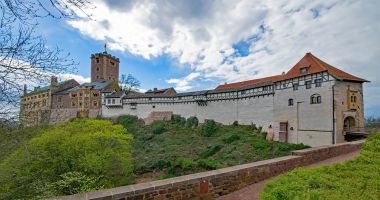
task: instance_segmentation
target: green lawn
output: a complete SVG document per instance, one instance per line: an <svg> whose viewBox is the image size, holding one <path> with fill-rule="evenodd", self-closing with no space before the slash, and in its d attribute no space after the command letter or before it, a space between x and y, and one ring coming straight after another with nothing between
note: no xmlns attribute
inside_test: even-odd
<svg viewBox="0 0 380 200"><path fill-rule="evenodd" d="M264 192L260 195L260 199L264 200L311 199L319 200L326 199L361 200L380 199L380 132L370 136L367 140L359 155L356 159L334 165L315 168L300 168L280 176L274 180L267 183Z"/></svg>

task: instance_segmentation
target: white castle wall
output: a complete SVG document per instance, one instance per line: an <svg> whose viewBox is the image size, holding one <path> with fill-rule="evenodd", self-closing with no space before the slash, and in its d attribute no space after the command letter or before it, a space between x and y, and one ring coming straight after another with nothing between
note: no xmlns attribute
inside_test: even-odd
<svg viewBox="0 0 380 200"><path fill-rule="evenodd" d="M186 102L183 102L189 99L183 96L181 100L177 99L173 102L163 103L154 103L154 98L150 100L146 99L136 103L135 109L132 109L131 104L125 103L121 106L117 107L107 106L103 105L102 110L103 117L111 118L123 115L134 115L140 118L146 118L152 112L165 112L169 111L187 118L195 115L201 123L208 118L224 124L232 124L235 120L242 124L255 124L262 127L265 132L271 125L275 134L275 140L279 140L279 127L281 122L288 122L288 132L287 141L290 143L303 143L312 146L320 146L344 142L343 127L343 121L346 116L352 116L356 119L359 126L364 127L363 99L362 92L362 84L337 80L326 72L315 74L276 83L274 87L274 93L270 90L264 95L255 96L238 92L239 98L235 96L221 95L222 100L214 100L215 95L211 94L207 95L207 105L199 105L195 100ZM347 107L347 92L348 88L359 91L358 102L359 108L355 111L349 111ZM310 104L311 96L315 94L321 95L322 101L320 104ZM310 89L306 89L305 84L306 80L312 80L312 85ZM316 87L315 82L316 79L323 79L321 87ZM293 82L299 84L298 90L293 90ZM288 105L288 101L291 97L294 103L292 107ZM335 117L335 127L333 124L333 114ZM245 98L241 97L245 95L252 96ZM263 91L259 88L258 92ZM218 94L216 98L220 98Z"/></svg>
<svg viewBox="0 0 380 200"><path fill-rule="evenodd" d="M195 115L201 123L202 122L207 119L211 119L224 124L231 124L235 121L238 121L239 123L248 125L252 123L258 126L262 126L265 131L271 124L272 126L274 121L273 114L273 95L267 95L265 96L254 97L242 99L237 99L210 101L207 102L207 106L200 106L197 102L169 103L153 103L137 104L136 109L131 109L130 105L124 103L123 107L107 107L103 105L102 112L103 117L110 118L128 114L137 116L140 118L145 118L152 112L169 111L187 118Z"/></svg>
<svg viewBox="0 0 380 200"><path fill-rule="evenodd" d="M305 89L304 80L296 80L299 84L298 90L293 90L293 86L291 82L287 83L287 88L277 88L275 92L274 114L276 122L274 128L275 133L279 133L279 126L280 122L288 122L288 142L293 143L303 143L312 146L319 146L332 144L333 133L332 114L333 116L332 95L332 86L334 83L333 77L324 77L321 87L315 87L314 80L321 77L310 77L306 80L312 80L312 85L310 89ZM313 94L319 94L322 98L322 104L311 104L310 99ZM292 107L288 105L288 101L291 97L294 103ZM275 134L275 139L278 139L278 134Z"/></svg>

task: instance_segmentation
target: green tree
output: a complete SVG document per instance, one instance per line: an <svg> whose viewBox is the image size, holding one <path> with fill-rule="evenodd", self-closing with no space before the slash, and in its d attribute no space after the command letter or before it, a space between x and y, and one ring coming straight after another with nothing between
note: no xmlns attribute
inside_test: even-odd
<svg viewBox="0 0 380 200"><path fill-rule="evenodd" d="M100 120L76 119L61 125L57 125L47 129L21 147L4 160L0 165L0 199L28 199L70 194L78 192L88 191L100 188L114 187L129 184L132 172L131 153L131 147L132 135L126 133L126 129L119 125L112 125L112 121Z"/></svg>

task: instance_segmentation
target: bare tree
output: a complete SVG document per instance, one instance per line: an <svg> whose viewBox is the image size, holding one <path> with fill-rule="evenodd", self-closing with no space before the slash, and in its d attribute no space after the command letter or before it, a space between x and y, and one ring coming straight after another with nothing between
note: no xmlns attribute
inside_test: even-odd
<svg viewBox="0 0 380 200"><path fill-rule="evenodd" d="M71 72L75 71L74 65L75 63L70 57L69 53L64 53L57 47L53 48L49 48L45 40L35 32L39 18L49 17L58 19L60 18L75 17L75 11L83 11L92 5L86 0L4 0L0 2L0 120L3 121L9 119L17 119L18 108L19 104L19 98L23 91L23 84L34 85L45 83L50 75L65 72Z"/></svg>
<svg viewBox="0 0 380 200"><path fill-rule="evenodd" d="M140 82L133 76L130 74L127 75L123 74L122 74L120 79L119 84L122 90L127 94L132 91L136 91L140 86Z"/></svg>

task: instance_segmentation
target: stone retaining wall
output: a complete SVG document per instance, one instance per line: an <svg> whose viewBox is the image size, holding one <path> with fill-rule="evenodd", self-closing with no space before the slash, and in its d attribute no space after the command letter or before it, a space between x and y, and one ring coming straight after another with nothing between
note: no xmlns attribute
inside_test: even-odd
<svg viewBox="0 0 380 200"><path fill-rule="evenodd" d="M132 185L86 193L79 194L68 196L52 198L57 199L100 200L110 199L115 200L132 200L177 199L214 199L220 196L225 195L240 189L246 186L266 179L272 177L301 166L305 166L313 163L360 149L365 141L352 142L313 148L303 150L293 151L291 156L288 156L246 164L210 171L151 182Z"/></svg>

